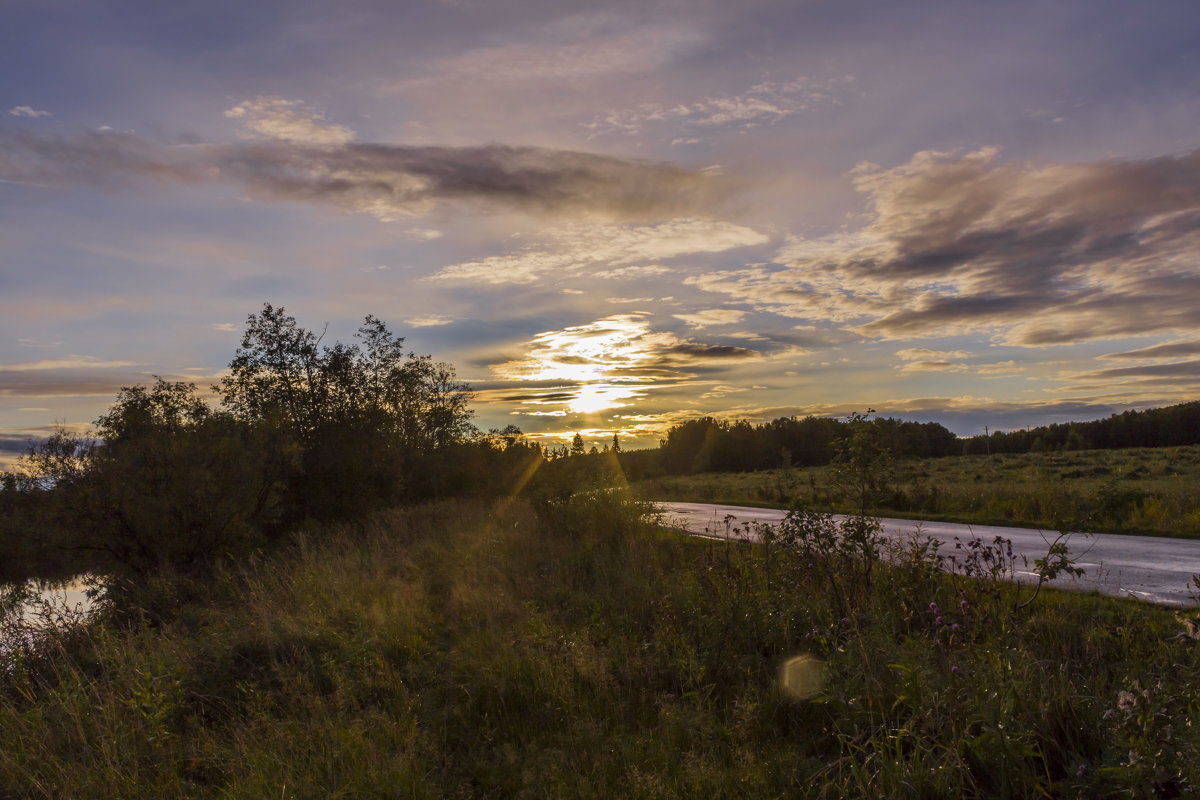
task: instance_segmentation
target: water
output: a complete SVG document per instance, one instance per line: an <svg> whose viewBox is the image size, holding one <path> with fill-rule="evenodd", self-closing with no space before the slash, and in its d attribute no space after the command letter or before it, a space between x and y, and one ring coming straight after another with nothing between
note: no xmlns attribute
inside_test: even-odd
<svg viewBox="0 0 1200 800"><path fill-rule="evenodd" d="M84 621L95 606L96 600L88 596L89 580L86 575L71 580L60 582L30 582L27 587L32 593L31 599L15 608L9 613L0 617L0 651L12 638L35 639L38 633L49 628L73 625ZM5 593L12 591L13 586L1 587Z"/></svg>
<svg viewBox="0 0 1200 800"><path fill-rule="evenodd" d="M1162 605L1182 607L1196 605L1198 588L1195 581L1200 580L1200 540L1114 534L1074 533L1067 541L1069 556L1085 572L1082 577L1060 576L1051 585L1082 590L1095 590L1111 595L1131 598ZM978 538L989 544L997 536L1011 540L1014 553L1032 566L1035 559L1045 556L1049 544L1057 534L1028 529L882 518L882 535L898 539L916 532L943 542L942 554L953 555L955 542ZM723 537L726 531L724 517L730 515L735 537L744 521L777 525L788 512L780 510L698 503L663 503L657 504L667 520L696 534ZM1037 577L1027 570L1018 570L1014 578L1024 582L1035 582Z"/></svg>

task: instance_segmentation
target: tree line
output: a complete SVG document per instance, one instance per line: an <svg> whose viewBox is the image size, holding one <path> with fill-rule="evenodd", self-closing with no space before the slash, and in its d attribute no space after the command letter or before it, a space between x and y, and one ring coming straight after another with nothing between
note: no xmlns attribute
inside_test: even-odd
<svg viewBox="0 0 1200 800"><path fill-rule="evenodd" d="M153 574L198 575L223 560L244 558L289 536L307 521L349 520L379 508L449 495L510 492L516 476L535 472L543 451L514 428L483 434L472 425L471 388L456 379L452 366L409 351L381 320L368 315L350 343L323 344L323 335L302 327L282 308L267 304L249 319L226 375L213 389L219 403L211 406L193 384L157 379L152 386L123 387L112 407L85 436L61 430L29 450L14 471L0 474L0 544L5 552L0 581L88 572L109 574L114 582L143 583Z"/></svg>
<svg viewBox="0 0 1200 800"><path fill-rule="evenodd" d="M868 425L872 440L893 458L936 458L948 456L1071 450L1200 445L1200 402L1191 402L1163 408L1126 412L1090 422L1072 422L961 438L937 422L910 422L888 417L865 419L859 414L843 419L819 417L781 418L757 425L744 420L730 422L707 417L687 421L671 427L657 448L624 452L620 456L621 467L630 479L705 472L746 471L831 464L842 453L855 425Z"/></svg>
<svg viewBox="0 0 1200 800"><path fill-rule="evenodd" d="M964 438L962 450L963 454L1018 453L1063 450L1116 449L1135 447L1162 447L1200 444L1200 400L1171 406L1141 411L1128 411L1095 421L1062 423Z"/></svg>
<svg viewBox="0 0 1200 800"><path fill-rule="evenodd" d="M819 417L783 418L757 425L744 420L732 422L706 417L681 423L671 427L657 449L627 451L620 456L622 467L631 479L668 474L682 474L718 471L745 471L830 464L842 453L851 434L864 425L869 427L870 435L880 448L896 457L938 457L961 453L962 442L955 434L936 422L919 423L887 418L866 419L863 415L853 415L846 420Z"/></svg>

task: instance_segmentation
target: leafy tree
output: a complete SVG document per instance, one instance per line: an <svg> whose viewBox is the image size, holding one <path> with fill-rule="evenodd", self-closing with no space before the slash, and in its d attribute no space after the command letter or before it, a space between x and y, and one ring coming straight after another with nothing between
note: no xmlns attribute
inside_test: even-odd
<svg viewBox="0 0 1200 800"><path fill-rule="evenodd" d="M151 574L198 575L225 557L243 557L264 543L264 534L279 511L279 481L284 465L272 459L280 453L259 430L239 422L227 413L212 411L196 394L195 385L157 380L153 387L124 387L112 408L96 422L95 437L59 431L47 441L32 448L20 463L20 478L9 479L27 513L24 522L38 533L40 550L82 570L105 575L114 601L139 597L136 603L155 616L155 604L146 601L142 590Z"/></svg>
<svg viewBox="0 0 1200 800"><path fill-rule="evenodd" d="M405 351L403 338L394 335L382 321L368 314L355 336L356 343L321 347L322 336L302 328L282 309L265 304L261 312L249 316L245 333L226 376L217 388L225 407L237 418L255 425L278 426L295 438L301 454L301 468L291 481L292 505L298 515L329 519L359 513L380 505L437 494L445 488L453 469L450 451L473 436L469 387L456 380L452 366Z"/></svg>
<svg viewBox="0 0 1200 800"><path fill-rule="evenodd" d="M875 410L869 409L864 413L852 413L847 420L848 430L834 463L835 475L857 502L859 506L859 516L866 517L868 508L874 503L890 472L892 461L892 450L885 442L885 435L891 431L872 422L869 417Z"/></svg>

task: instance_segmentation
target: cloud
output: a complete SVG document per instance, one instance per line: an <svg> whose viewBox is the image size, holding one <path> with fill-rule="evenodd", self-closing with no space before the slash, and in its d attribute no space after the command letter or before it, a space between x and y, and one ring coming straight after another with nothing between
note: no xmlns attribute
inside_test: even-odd
<svg viewBox="0 0 1200 800"><path fill-rule="evenodd" d="M723 221L700 218L680 218L654 225L620 225L580 224L544 231L550 247L531 245L518 252L445 266L430 280L462 280L497 284L512 283L532 283L550 274L569 274L600 266L620 269L640 261L655 261L696 253L714 253L768 242L768 237L752 229Z"/></svg>
<svg viewBox="0 0 1200 800"><path fill-rule="evenodd" d="M687 282L770 311L804 319L830 319L848 324L869 337L897 338L982 332L1012 344L1035 346L1200 329L1200 264L1194 255L1200 247L1200 150L1177 156L1071 164L997 164L998 150L988 147L971 153L923 152L887 171L869 163L854 170L853 183L870 204L866 223L861 228L810 239L792 238L776 257L784 266L763 266L694 277Z"/></svg>
<svg viewBox="0 0 1200 800"><path fill-rule="evenodd" d="M523 345L524 355L491 364L490 369L497 382L519 384L522 388L483 396L484 400L515 402L544 411L543 406L565 406L565 410L576 413L596 413L624 407L651 391L659 391L689 381L699 372L763 357L761 352L747 348L698 342L652 329L646 316L637 314L616 314L582 325L540 333Z"/></svg>
<svg viewBox="0 0 1200 800"><path fill-rule="evenodd" d="M745 316L747 312L731 309L710 309L693 313L681 314L674 314L674 318L682 320L690 326L697 328L735 324L741 321Z"/></svg>
<svg viewBox="0 0 1200 800"><path fill-rule="evenodd" d="M472 96L555 83L578 84L598 78L648 73L670 62L702 41L701 37L678 24L667 26L641 26L624 32L575 35L573 41L564 41L558 44L511 44L480 48L432 64L429 75L402 80L392 85L391 89L400 93L443 99L447 96Z"/></svg>
<svg viewBox="0 0 1200 800"><path fill-rule="evenodd" d="M0 373L74 369L106 369L138 366L138 362L126 361L103 361L95 358L83 356L72 356L65 359L50 359L14 364L0 364Z"/></svg>
<svg viewBox="0 0 1200 800"><path fill-rule="evenodd" d="M13 107L7 112L13 116L34 118L35 119L45 117L53 116L52 112L36 109L27 105Z"/></svg>
<svg viewBox="0 0 1200 800"><path fill-rule="evenodd" d="M947 359L954 358L959 359L969 357L971 354L965 351L959 350L942 351L923 348L908 348L896 351L895 355L903 360L908 361L935 359Z"/></svg>
<svg viewBox="0 0 1200 800"><path fill-rule="evenodd" d="M712 128L730 126L745 128L772 123L819 105L836 103L838 98L855 81L851 76L825 81L813 81L803 76L787 82L767 81L757 84L741 94L709 96L686 102L669 104L646 103L630 108L609 111L597 116L586 126L591 137L616 133L631 135L640 134L647 126L668 125L675 131L680 126L696 128ZM671 146L699 143L696 137L673 136Z"/></svg>
<svg viewBox="0 0 1200 800"><path fill-rule="evenodd" d="M224 115L228 118L241 120L243 124L251 133L262 137L313 145L338 146L354 141L355 132L345 126L325 123L323 114L306 108L298 101L275 97L259 97L251 100L247 100L225 111Z"/></svg>
<svg viewBox="0 0 1200 800"><path fill-rule="evenodd" d="M594 278L619 280L630 279L643 279L672 272L671 268L660 265L647 265L641 266L623 267L595 272L591 272L590 276Z"/></svg>
<svg viewBox="0 0 1200 800"><path fill-rule="evenodd" d="M405 233L410 238L419 241L431 241L442 238L445 234L441 231L436 229L422 228L414 228Z"/></svg>
<svg viewBox="0 0 1200 800"><path fill-rule="evenodd" d="M444 326L453 322L453 318L443 315L432 314L406 319L403 321L409 325L416 328Z"/></svg>
<svg viewBox="0 0 1200 800"><path fill-rule="evenodd" d="M968 369L967 365L960 363L952 362L945 360L921 360L919 361L911 361L902 365L898 368L901 373L905 374L929 372L960 372Z"/></svg>
<svg viewBox="0 0 1200 800"><path fill-rule="evenodd" d="M1200 381L1200 360L1187 361L1161 364L1143 365L1106 369L1085 373L1075 376L1078 379L1105 379L1139 377L1167 378L1172 379L1184 379L1190 382Z"/></svg>
<svg viewBox="0 0 1200 800"><path fill-rule="evenodd" d="M104 379L71 374L52 377L13 376L0 371L0 397L43 398L66 397L100 397L115 398L122 387L138 383L138 377Z"/></svg>
<svg viewBox="0 0 1200 800"><path fill-rule="evenodd" d="M975 371L980 375L1007 375L1016 374L1022 372L1024 368L1012 360L978 365Z"/></svg>
<svg viewBox="0 0 1200 800"><path fill-rule="evenodd" d="M133 181L155 180L165 183L228 183L261 200L318 203L391 220L428 213L437 204L453 204L480 212L515 211L547 216L588 216L612 220L649 221L709 211L724 190L714 178L662 163L630 160L576 151L494 144L475 147L406 146L350 142L317 144L284 138L229 144L164 144L126 133L92 131L65 136L20 130L0 130L0 179L44 185L89 184L115 189Z"/></svg>
<svg viewBox="0 0 1200 800"><path fill-rule="evenodd" d="M0 364L0 397L42 398L53 397L115 397L122 386L136 383L145 377L128 369L140 366L139 362L116 360L103 360L91 357L74 355L70 357L18 363Z"/></svg>
<svg viewBox="0 0 1200 800"><path fill-rule="evenodd" d="M942 351L923 348L908 348L896 351L895 355L906 362L898 367L899 371L903 374L910 374L928 372L960 372L968 369L967 365L949 359L960 359L969 357L970 353L959 350Z"/></svg>
<svg viewBox="0 0 1200 800"><path fill-rule="evenodd" d="M1101 359L1156 359L1173 358L1200 355L1200 342L1194 341L1181 341L1179 342L1171 342L1145 348L1129 351L1100 355Z"/></svg>

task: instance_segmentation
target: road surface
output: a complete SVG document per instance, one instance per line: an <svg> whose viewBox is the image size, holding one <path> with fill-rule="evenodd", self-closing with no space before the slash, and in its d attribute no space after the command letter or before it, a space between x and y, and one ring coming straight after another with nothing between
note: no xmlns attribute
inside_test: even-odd
<svg viewBox="0 0 1200 800"><path fill-rule="evenodd" d="M1049 584L1058 587L1100 591L1112 595L1135 598L1152 603L1176 606L1196 605L1196 591L1192 584L1193 576L1200 574L1200 540L1109 534L1075 533L1068 540L1068 554L1085 573L1081 578L1061 576ZM1031 568L1035 559L1045 556L1049 544L1057 534L1029 529L881 518L884 536L896 538L912 534L920 525L920 535L945 541L940 553L952 555L955 537L964 542L976 537L990 544L997 535L1010 540L1020 568L1022 554ZM657 502L667 523L695 534L724 538L727 534L726 515L733 516L730 527L734 536L742 534L740 526L747 522L777 525L788 512L781 510L712 504ZM1018 571L1018 580L1036 581L1036 576L1027 571Z"/></svg>

